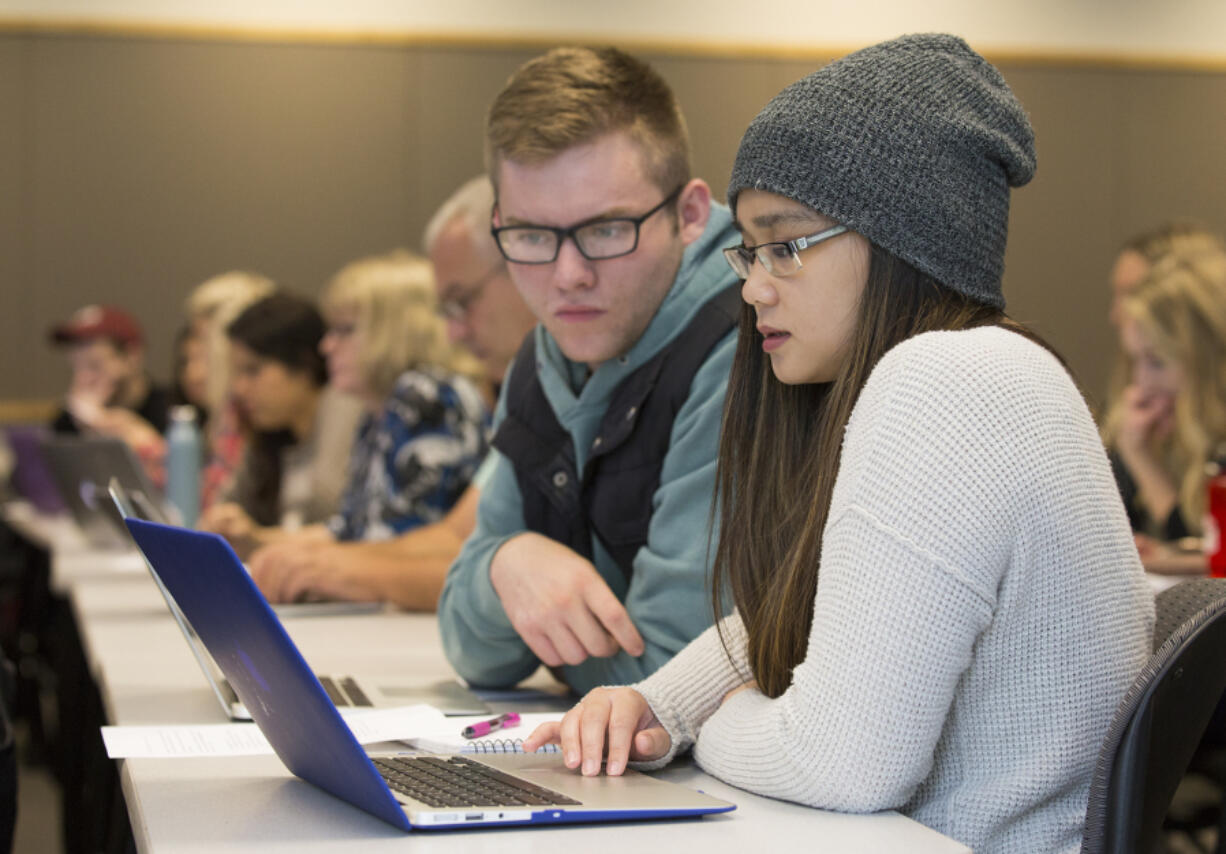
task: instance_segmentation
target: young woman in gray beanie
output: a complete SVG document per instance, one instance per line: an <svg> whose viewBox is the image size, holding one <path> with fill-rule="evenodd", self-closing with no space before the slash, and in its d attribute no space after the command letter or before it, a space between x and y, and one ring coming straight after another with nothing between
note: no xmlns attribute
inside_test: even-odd
<svg viewBox="0 0 1226 854"><path fill-rule="evenodd" d="M1001 287L1010 187L1027 183L1035 167L1033 135L1025 113L997 70L954 36L908 36L859 51L788 87L759 114L742 139L728 193L744 243L725 253L744 281L741 336L729 387L720 457L720 534L716 555L715 607L731 598L737 609L636 687L594 690L558 724L541 727L528 743L561 742L567 765L598 774L607 743L607 773L619 774L630 759L655 768L690 746L703 770L748 790L821 808L862 812L896 809L983 852L1077 852L1095 757L1116 705L1148 656L1154 607L1092 416L1058 357L1005 315Z"/></svg>

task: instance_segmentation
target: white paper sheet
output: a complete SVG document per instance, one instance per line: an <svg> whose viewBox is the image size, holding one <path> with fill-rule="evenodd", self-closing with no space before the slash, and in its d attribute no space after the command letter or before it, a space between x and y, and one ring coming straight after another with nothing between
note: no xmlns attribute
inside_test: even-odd
<svg viewBox="0 0 1226 854"><path fill-rule="evenodd" d="M102 726L101 731L109 758L158 758L211 757L272 754L272 748L254 723L163 726ZM346 709L341 712L360 744L367 744L404 739L424 730L438 727L445 718L434 706L419 705L381 709Z"/></svg>

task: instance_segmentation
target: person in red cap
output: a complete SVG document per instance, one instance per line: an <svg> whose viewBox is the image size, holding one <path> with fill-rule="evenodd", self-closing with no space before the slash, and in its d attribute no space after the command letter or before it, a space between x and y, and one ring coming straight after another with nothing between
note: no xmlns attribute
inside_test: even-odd
<svg viewBox="0 0 1226 854"><path fill-rule="evenodd" d="M144 337L140 325L130 314L114 306L90 305L78 310L65 322L54 327L49 335L53 344L67 351L73 376L62 408L51 424L56 433L76 434L88 432L119 436L133 446L143 458L158 454L168 418L169 396L167 391L150 380L144 368Z"/></svg>

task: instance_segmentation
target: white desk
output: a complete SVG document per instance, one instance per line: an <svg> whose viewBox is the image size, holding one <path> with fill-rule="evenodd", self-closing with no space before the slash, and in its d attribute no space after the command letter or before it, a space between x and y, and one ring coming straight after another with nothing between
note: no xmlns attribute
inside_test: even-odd
<svg viewBox="0 0 1226 854"><path fill-rule="evenodd" d="M141 852L290 851L299 852L403 849L425 852L490 852L667 851L743 852L757 848L773 850L803 847L842 852L906 851L910 854L952 854L970 849L895 813L864 816L830 813L763 798L729 787L682 761L660 775L735 802L739 808L731 814L695 820L415 834L411 837L292 776L274 756L183 760L125 760L120 763L122 787L136 843ZM93 563L79 555L61 564L68 569L61 580L72 603L90 670L98 685L107 718L116 724L221 723L222 713L148 577L128 571L105 571L106 557ZM313 668L420 676L424 682L452 675L441 650L433 616L386 611L374 614L286 618L285 626Z"/></svg>

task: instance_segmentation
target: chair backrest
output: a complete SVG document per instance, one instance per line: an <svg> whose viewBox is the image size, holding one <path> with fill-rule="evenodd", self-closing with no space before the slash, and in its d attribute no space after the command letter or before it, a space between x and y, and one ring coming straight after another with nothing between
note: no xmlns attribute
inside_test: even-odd
<svg viewBox="0 0 1226 854"><path fill-rule="evenodd" d="M1082 854L1115 854L1157 851L1163 819L1179 783L1226 688L1226 579L1197 579L1181 583L1160 594L1156 602L1155 651L1121 701L1098 756L1087 807Z"/></svg>

